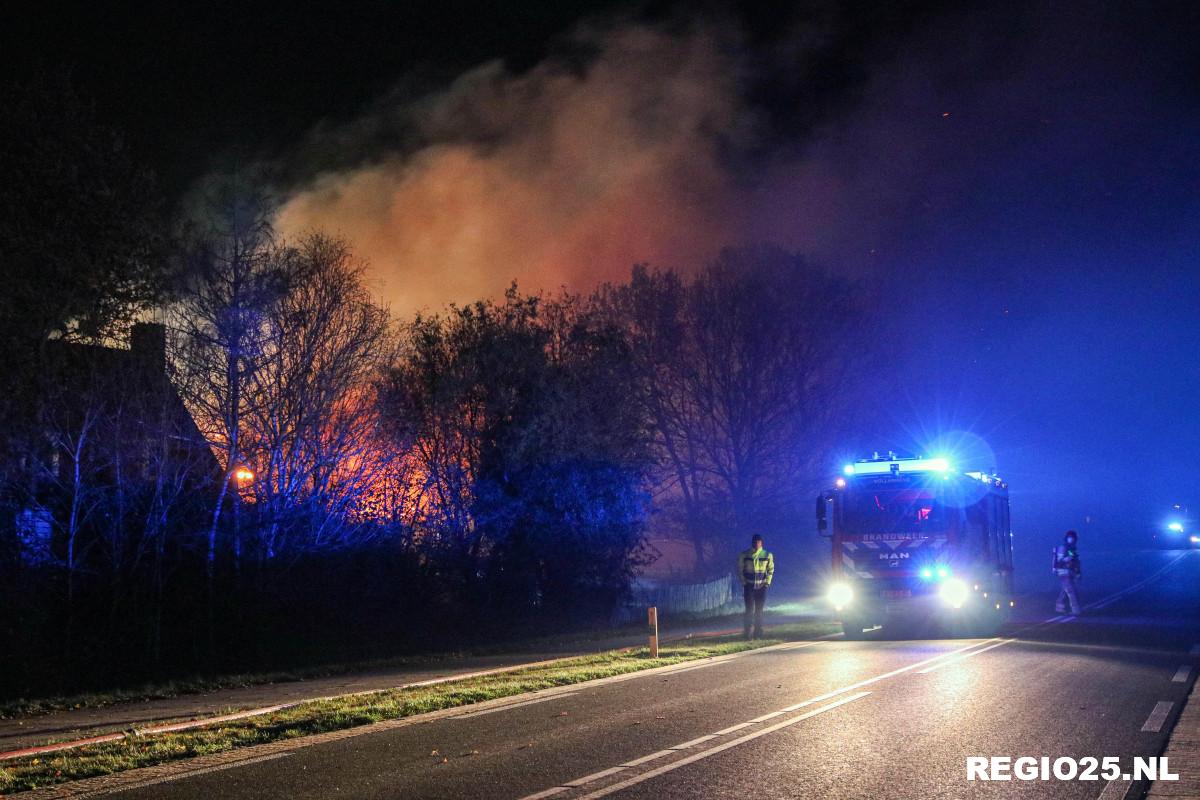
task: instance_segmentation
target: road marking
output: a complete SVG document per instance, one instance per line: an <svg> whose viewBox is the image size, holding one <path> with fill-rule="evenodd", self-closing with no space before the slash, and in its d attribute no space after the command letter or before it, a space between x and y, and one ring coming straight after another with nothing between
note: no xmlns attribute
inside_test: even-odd
<svg viewBox="0 0 1200 800"><path fill-rule="evenodd" d="M623 763L621 767L634 767L662 757L675 754L676 751L671 749L664 749L636 759Z"/></svg>
<svg viewBox="0 0 1200 800"><path fill-rule="evenodd" d="M1160 732L1162 727L1174 704L1172 701L1159 701L1152 711L1149 717L1140 730L1143 732L1151 732L1156 733Z"/></svg>
<svg viewBox="0 0 1200 800"><path fill-rule="evenodd" d="M670 748L672 750L680 750L689 749L695 746L719 737L715 733L698 737L687 742L676 745Z"/></svg>
<svg viewBox="0 0 1200 800"><path fill-rule="evenodd" d="M633 767L666 756L742 729L824 701L845 693L946 658L961 654L996 640L988 639L937 655L891 671L836 689L776 711L770 712L747 722L740 723L724 729L624 763L612 771ZM535 800L557 794L568 786L573 787L598 778L586 775L587 780L579 778L547 790L550 794L537 793L521 800ZM786 720L763 730L769 732L816 714L811 712L792 719ZM825 710L870 693L863 692L829 705ZM762 735L764 731L756 731L751 737ZM605 770L605 775L613 773Z"/></svg>
<svg viewBox="0 0 1200 800"><path fill-rule="evenodd" d="M841 699L827 705L723 743L695 754L616 783L584 796L580 800L593 800L641 783L645 781L761 737L796 724L871 694L864 691Z"/></svg>
<svg viewBox="0 0 1200 800"><path fill-rule="evenodd" d="M612 768L600 771L564 784L563 787L576 788L590 782L601 779L622 771L627 768L623 766L618 766Z"/></svg>
<svg viewBox="0 0 1200 800"><path fill-rule="evenodd" d="M719 664L727 663L733 659L724 658L723 659L715 660L705 663L685 666L678 669L670 670L663 674L674 675L704 668Z"/></svg>
<svg viewBox="0 0 1200 800"><path fill-rule="evenodd" d="M1173 677L1171 682L1180 683L1186 683L1190 676L1190 665L1181 665Z"/></svg>
<svg viewBox="0 0 1200 800"><path fill-rule="evenodd" d="M573 696L578 692L566 692L564 693L540 697L490 708L486 708L478 710L469 710L463 713L449 717L451 719L460 719L471 718L490 714L509 710L515 708L527 706Z"/></svg>
<svg viewBox="0 0 1200 800"><path fill-rule="evenodd" d="M1009 639L981 648L942 662L918 671L918 674L927 674L946 666L958 663L979 654L1010 643L1013 640Z"/></svg>
<svg viewBox="0 0 1200 800"><path fill-rule="evenodd" d="M1120 778L1116 778L1108 782L1096 800L1123 800L1129 789L1132 785L1132 781Z"/></svg>
<svg viewBox="0 0 1200 800"><path fill-rule="evenodd" d="M565 786L556 786L531 795L527 796L521 800L539 800L559 794L563 792L569 791L569 787L564 785Z"/></svg>
<svg viewBox="0 0 1200 800"><path fill-rule="evenodd" d="M1165 565L1142 580L1124 589L1106 597L1084 606L1085 609L1093 609L1097 610L1107 607L1123 597L1139 590L1176 565L1180 560L1189 555L1190 551L1186 551L1179 554Z"/></svg>
<svg viewBox="0 0 1200 800"><path fill-rule="evenodd" d="M182 778L206 774L287 757L293 754L289 752L284 752L235 761L230 763L217 765L185 773L164 776L124 786L114 790L104 790L95 794L106 794L112 792L121 792L139 789L172 781ZM79 795L70 795L74 797L85 797L91 795L86 793Z"/></svg>

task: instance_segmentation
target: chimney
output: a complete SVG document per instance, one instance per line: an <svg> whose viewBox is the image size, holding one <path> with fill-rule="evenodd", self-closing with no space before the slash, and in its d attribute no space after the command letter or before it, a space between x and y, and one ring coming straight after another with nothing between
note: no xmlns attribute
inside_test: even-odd
<svg viewBox="0 0 1200 800"><path fill-rule="evenodd" d="M139 359L159 372L165 371L166 359L166 330L164 325L157 323L138 322L132 327L130 335L130 348Z"/></svg>

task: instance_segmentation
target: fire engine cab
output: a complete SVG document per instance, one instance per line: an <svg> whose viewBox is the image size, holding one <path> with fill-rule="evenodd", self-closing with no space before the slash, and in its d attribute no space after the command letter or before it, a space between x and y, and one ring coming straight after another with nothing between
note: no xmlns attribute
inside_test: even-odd
<svg viewBox="0 0 1200 800"><path fill-rule="evenodd" d="M817 531L832 542L832 578L825 595L842 622L846 638L862 638L865 629L882 626L887 630L899 622L933 621L949 632L964 634L988 633L997 629L1013 607L1012 544L1007 483L992 473L958 471L947 458L901 457L888 453L845 465L831 488L819 494L816 504Z"/></svg>

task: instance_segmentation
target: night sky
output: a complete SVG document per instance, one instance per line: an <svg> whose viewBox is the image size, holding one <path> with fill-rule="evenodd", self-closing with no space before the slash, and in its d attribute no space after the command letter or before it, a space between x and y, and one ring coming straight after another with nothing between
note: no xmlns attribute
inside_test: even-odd
<svg viewBox="0 0 1200 800"><path fill-rule="evenodd" d="M304 6L228 4L40 7L5 19L3 47L10 70L68 68L104 118L123 128L172 201L183 206L208 176L237 164L268 163L277 179L285 234L318 224L346 236L372 266L373 286L398 314L497 293L515 276L525 289L588 288L600 280L620 279L635 260L692 269L725 244L771 239L862 281L879 294L886 364L872 366L871 401L851 411L861 435L829 462L875 448L929 449L945 440L968 452L966 466L1000 470L1011 481L1019 549L1039 557L1067 525L1082 528L1084 546L1157 524L1173 501L1200 506L1193 466L1199 460L1200 269L1200 12L1186 4L1116 3L772 3L738 8L570 2L475 5L444 3Z"/></svg>

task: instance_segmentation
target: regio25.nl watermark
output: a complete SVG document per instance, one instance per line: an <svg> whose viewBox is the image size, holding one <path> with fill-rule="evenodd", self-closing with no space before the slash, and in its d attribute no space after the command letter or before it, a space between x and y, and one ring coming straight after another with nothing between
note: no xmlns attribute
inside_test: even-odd
<svg viewBox="0 0 1200 800"><path fill-rule="evenodd" d="M1159 781L1179 780L1179 775L1170 771L1167 757L1132 758L1131 770L1125 770L1119 757L1053 757L967 756L966 761L967 780L972 781L1049 780L1070 781L1154 780Z"/></svg>

